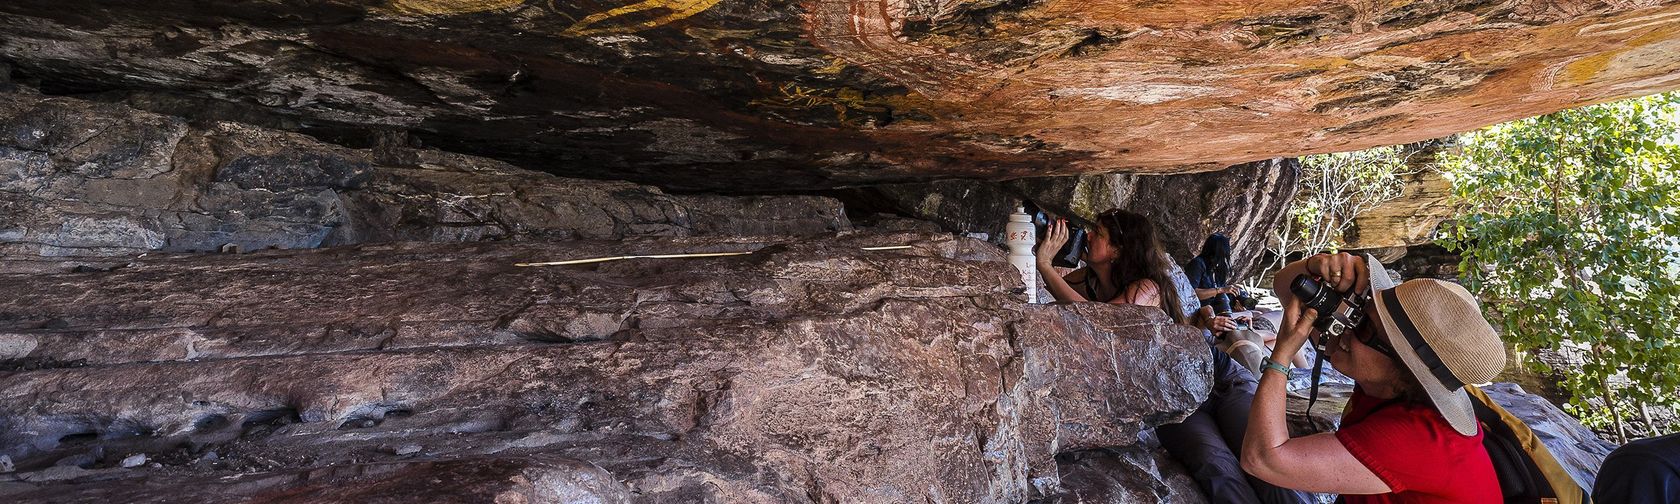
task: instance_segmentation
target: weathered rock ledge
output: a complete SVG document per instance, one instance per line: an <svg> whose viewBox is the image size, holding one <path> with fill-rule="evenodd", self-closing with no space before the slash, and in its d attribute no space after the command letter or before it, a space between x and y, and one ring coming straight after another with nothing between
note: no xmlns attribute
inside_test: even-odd
<svg viewBox="0 0 1680 504"><path fill-rule="evenodd" d="M805 196L739 197L671 195L652 187L622 182L557 178L484 158L397 146L352 150L303 135L229 122L198 123L112 104L41 95L22 88L0 95L0 272L16 265L5 258L45 256L66 257L132 255L155 251L200 251L314 247L388 241L438 241L614 239L655 236L799 236L849 230L851 226L837 200Z"/></svg>
<svg viewBox="0 0 1680 504"><path fill-rule="evenodd" d="M16 474L0 475L0 496L12 501L145 502L594 501L603 502L1018 502L1062 492L1055 454L1137 444L1140 431L1183 417L1207 393L1209 365L1200 336L1148 309L1102 305L1026 306L1010 288L1017 277L995 246L936 234L851 234L804 239L668 238L541 243L373 244L313 250L268 250L242 255L154 254L108 271L0 274L0 454L16 462ZM751 255L522 268L514 263L624 254L749 250ZM124 470L119 461L142 452L154 463ZM1168 486L1156 480L1140 498L1167 499ZM899 245L909 249L866 251L862 247Z"/></svg>
<svg viewBox="0 0 1680 504"><path fill-rule="evenodd" d="M562 175L635 181L691 190L732 191L799 190L958 178L1002 179L1115 172L1186 173L1265 159L1419 141L1585 104L1680 88L1680 5L1667 1L1437 0L1424 1L1188 0L1110 1L882 0L549 2L516 0L326 0L252 3L175 0L10 0L0 4L0 65L58 94L103 93L157 110L313 130L325 136L365 136L372 128L409 135L447 150L489 156Z"/></svg>

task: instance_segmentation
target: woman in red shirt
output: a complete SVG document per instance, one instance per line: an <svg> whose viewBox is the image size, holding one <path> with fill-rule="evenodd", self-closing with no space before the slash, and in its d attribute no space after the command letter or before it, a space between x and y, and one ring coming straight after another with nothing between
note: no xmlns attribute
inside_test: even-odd
<svg viewBox="0 0 1680 504"><path fill-rule="evenodd" d="M1275 354L1265 366L1255 396L1242 452L1242 465L1250 474L1278 486L1308 491L1342 494L1348 503L1487 503L1503 501L1465 386L1489 381L1505 366L1504 349L1496 333L1481 315L1477 303L1461 285L1437 280L1413 280L1394 287L1379 262L1344 254L1321 254L1289 265L1277 274L1276 287L1286 311ZM1287 284L1300 274L1311 274L1342 293L1372 294L1364 307L1366 320L1329 343L1328 360L1357 384L1339 431L1290 439L1285 418L1287 363L1274 362L1294 353L1307 341L1316 312L1301 305L1288 291Z"/></svg>

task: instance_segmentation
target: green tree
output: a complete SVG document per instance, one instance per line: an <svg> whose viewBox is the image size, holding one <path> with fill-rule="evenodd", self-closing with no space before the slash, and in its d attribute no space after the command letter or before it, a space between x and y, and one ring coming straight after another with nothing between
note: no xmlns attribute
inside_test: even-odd
<svg viewBox="0 0 1680 504"><path fill-rule="evenodd" d="M1461 137L1461 152L1443 156L1443 172L1453 182L1458 216L1442 226L1440 244L1462 253L1461 279L1482 301L1485 313L1520 352L1540 348L1580 352L1585 362L1577 369L1560 369L1572 398L1566 408L1591 426L1610 427L1625 440L1629 408L1646 404L1675 406L1680 385L1680 345L1675 344L1680 325L1680 160L1678 94L1666 94L1581 108L1495 126Z"/></svg>

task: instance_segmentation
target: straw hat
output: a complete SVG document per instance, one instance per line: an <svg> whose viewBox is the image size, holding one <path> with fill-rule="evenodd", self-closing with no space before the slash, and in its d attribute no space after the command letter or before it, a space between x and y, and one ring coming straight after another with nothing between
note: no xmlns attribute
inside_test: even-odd
<svg viewBox="0 0 1680 504"><path fill-rule="evenodd" d="M1385 269L1374 258L1367 256L1374 302L1390 345L1421 385L1437 409L1456 431L1467 436L1477 433L1477 421L1465 385L1486 383L1496 376L1505 366L1504 347L1495 331L1481 314L1477 301L1461 285L1436 279L1415 279L1394 287Z"/></svg>

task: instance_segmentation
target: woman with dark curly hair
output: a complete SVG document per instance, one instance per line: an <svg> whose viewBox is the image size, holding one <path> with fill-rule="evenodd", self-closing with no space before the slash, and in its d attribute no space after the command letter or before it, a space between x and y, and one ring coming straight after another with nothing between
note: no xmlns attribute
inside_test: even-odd
<svg viewBox="0 0 1680 504"><path fill-rule="evenodd" d="M1037 252L1037 266L1046 282L1046 287L1057 300L1066 302L1089 301L1156 306L1166 312L1176 323L1187 323L1187 313L1194 313L1194 306L1187 311L1171 277L1173 266L1158 242L1153 225L1145 216L1114 208L1097 217L1097 225L1089 231L1090 241L1080 257L1088 265L1064 277L1054 270L1051 259L1066 241L1067 227L1065 219L1053 223Z"/></svg>
<svg viewBox="0 0 1680 504"><path fill-rule="evenodd" d="M1096 226L1089 230L1089 244L1081 257L1088 266L1063 276L1052 266L1052 259L1068 238L1066 220L1054 222L1036 252L1038 269L1052 295L1060 302L1090 301L1160 307L1176 323L1193 323L1205 329L1228 331L1236 327L1229 318L1211 316L1211 310L1199 311L1187 278L1161 247L1155 227L1147 217L1115 208L1099 215ZM1163 446L1184 464L1212 502L1267 503L1307 503L1306 496L1247 476L1240 467L1239 453L1256 383L1253 374L1213 347L1211 334L1204 331L1214 363L1214 384L1207 400L1182 423L1158 427L1157 434Z"/></svg>

